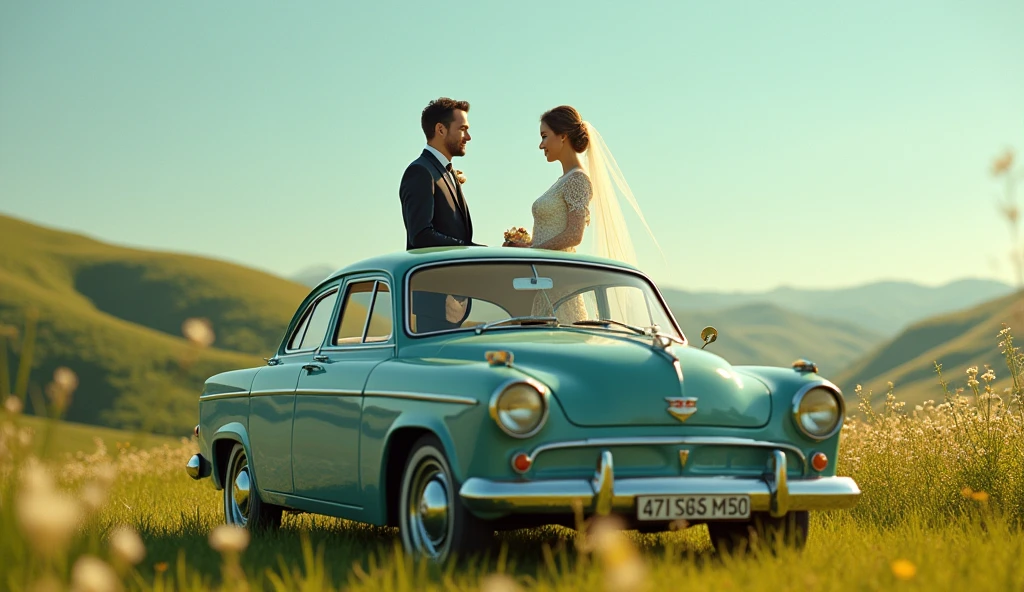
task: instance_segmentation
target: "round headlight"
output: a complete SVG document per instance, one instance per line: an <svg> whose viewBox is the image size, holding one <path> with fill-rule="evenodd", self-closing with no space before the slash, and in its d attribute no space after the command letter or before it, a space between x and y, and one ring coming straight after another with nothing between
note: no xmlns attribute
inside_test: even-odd
<svg viewBox="0 0 1024 592"><path fill-rule="evenodd" d="M793 410L794 420L799 429L810 438L817 440L824 440L835 434L841 426L844 412L844 405L840 395L833 390L818 386L798 394L794 399Z"/></svg>
<svg viewBox="0 0 1024 592"><path fill-rule="evenodd" d="M525 438L533 435L541 428L547 416L546 388L532 380L518 380L502 386L492 397L490 404L490 412L492 417L503 431L516 438Z"/></svg>

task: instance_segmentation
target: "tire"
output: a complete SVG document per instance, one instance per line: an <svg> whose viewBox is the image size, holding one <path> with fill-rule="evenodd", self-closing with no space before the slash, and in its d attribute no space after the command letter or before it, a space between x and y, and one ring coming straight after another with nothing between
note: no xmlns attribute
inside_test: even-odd
<svg viewBox="0 0 1024 592"><path fill-rule="evenodd" d="M475 517L462 504L457 495L458 487L440 441L432 433L419 438L413 446L402 473L397 513L403 548L409 554L426 557L436 562L443 562L454 556L461 558L489 547L493 540L494 531L489 524Z"/></svg>
<svg viewBox="0 0 1024 592"><path fill-rule="evenodd" d="M755 547L763 546L773 553L777 552L781 546L802 550L806 544L809 528L809 511L795 511L778 518L774 518L763 512L753 514L751 520L746 522L711 522L707 524L712 545L717 552L735 554L751 550Z"/></svg>
<svg viewBox="0 0 1024 592"><path fill-rule="evenodd" d="M250 470L245 449L241 444L235 444L230 454L225 473L223 503L226 523L244 527L251 532L276 529L280 527L283 510L280 506L269 505L261 500Z"/></svg>

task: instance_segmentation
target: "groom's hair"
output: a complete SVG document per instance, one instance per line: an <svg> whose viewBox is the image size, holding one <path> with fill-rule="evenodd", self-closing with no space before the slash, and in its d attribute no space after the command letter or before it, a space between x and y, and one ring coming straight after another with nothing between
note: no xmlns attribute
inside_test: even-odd
<svg viewBox="0 0 1024 592"><path fill-rule="evenodd" d="M421 123L423 131L428 141L434 137L436 126L439 123L444 124L446 128L449 127L454 119L454 112L456 109L468 112L470 107L469 103L465 101L457 101L446 97L442 97L430 102L424 109L421 116Z"/></svg>

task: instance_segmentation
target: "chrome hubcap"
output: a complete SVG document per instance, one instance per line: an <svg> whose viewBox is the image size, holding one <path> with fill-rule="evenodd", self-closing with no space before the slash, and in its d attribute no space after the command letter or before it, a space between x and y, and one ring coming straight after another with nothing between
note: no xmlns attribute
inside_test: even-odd
<svg viewBox="0 0 1024 592"><path fill-rule="evenodd" d="M449 519L449 499L450 483L442 467L434 459L427 459L419 466L410 482L409 503L407 510L407 522L409 529L409 540L415 550L431 557L438 557L443 553L448 542Z"/></svg>
<svg viewBox="0 0 1024 592"><path fill-rule="evenodd" d="M232 483L229 499L229 513L233 523L242 526L246 526L250 505L250 494L251 482L248 467L244 457L240 462L231 483Z"/></svg>

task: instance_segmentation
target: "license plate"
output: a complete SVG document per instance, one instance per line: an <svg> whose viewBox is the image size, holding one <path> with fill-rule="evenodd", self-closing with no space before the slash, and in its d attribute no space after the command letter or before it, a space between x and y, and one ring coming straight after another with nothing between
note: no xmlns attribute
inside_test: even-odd
<svg viewBox="0 0 1024 592"><path fill-rule="evenodd" d="M750 501L748 495L665 495L661 496L637 496L637 520L666 520L725 519L748 519L750 515Z"/></svg>

